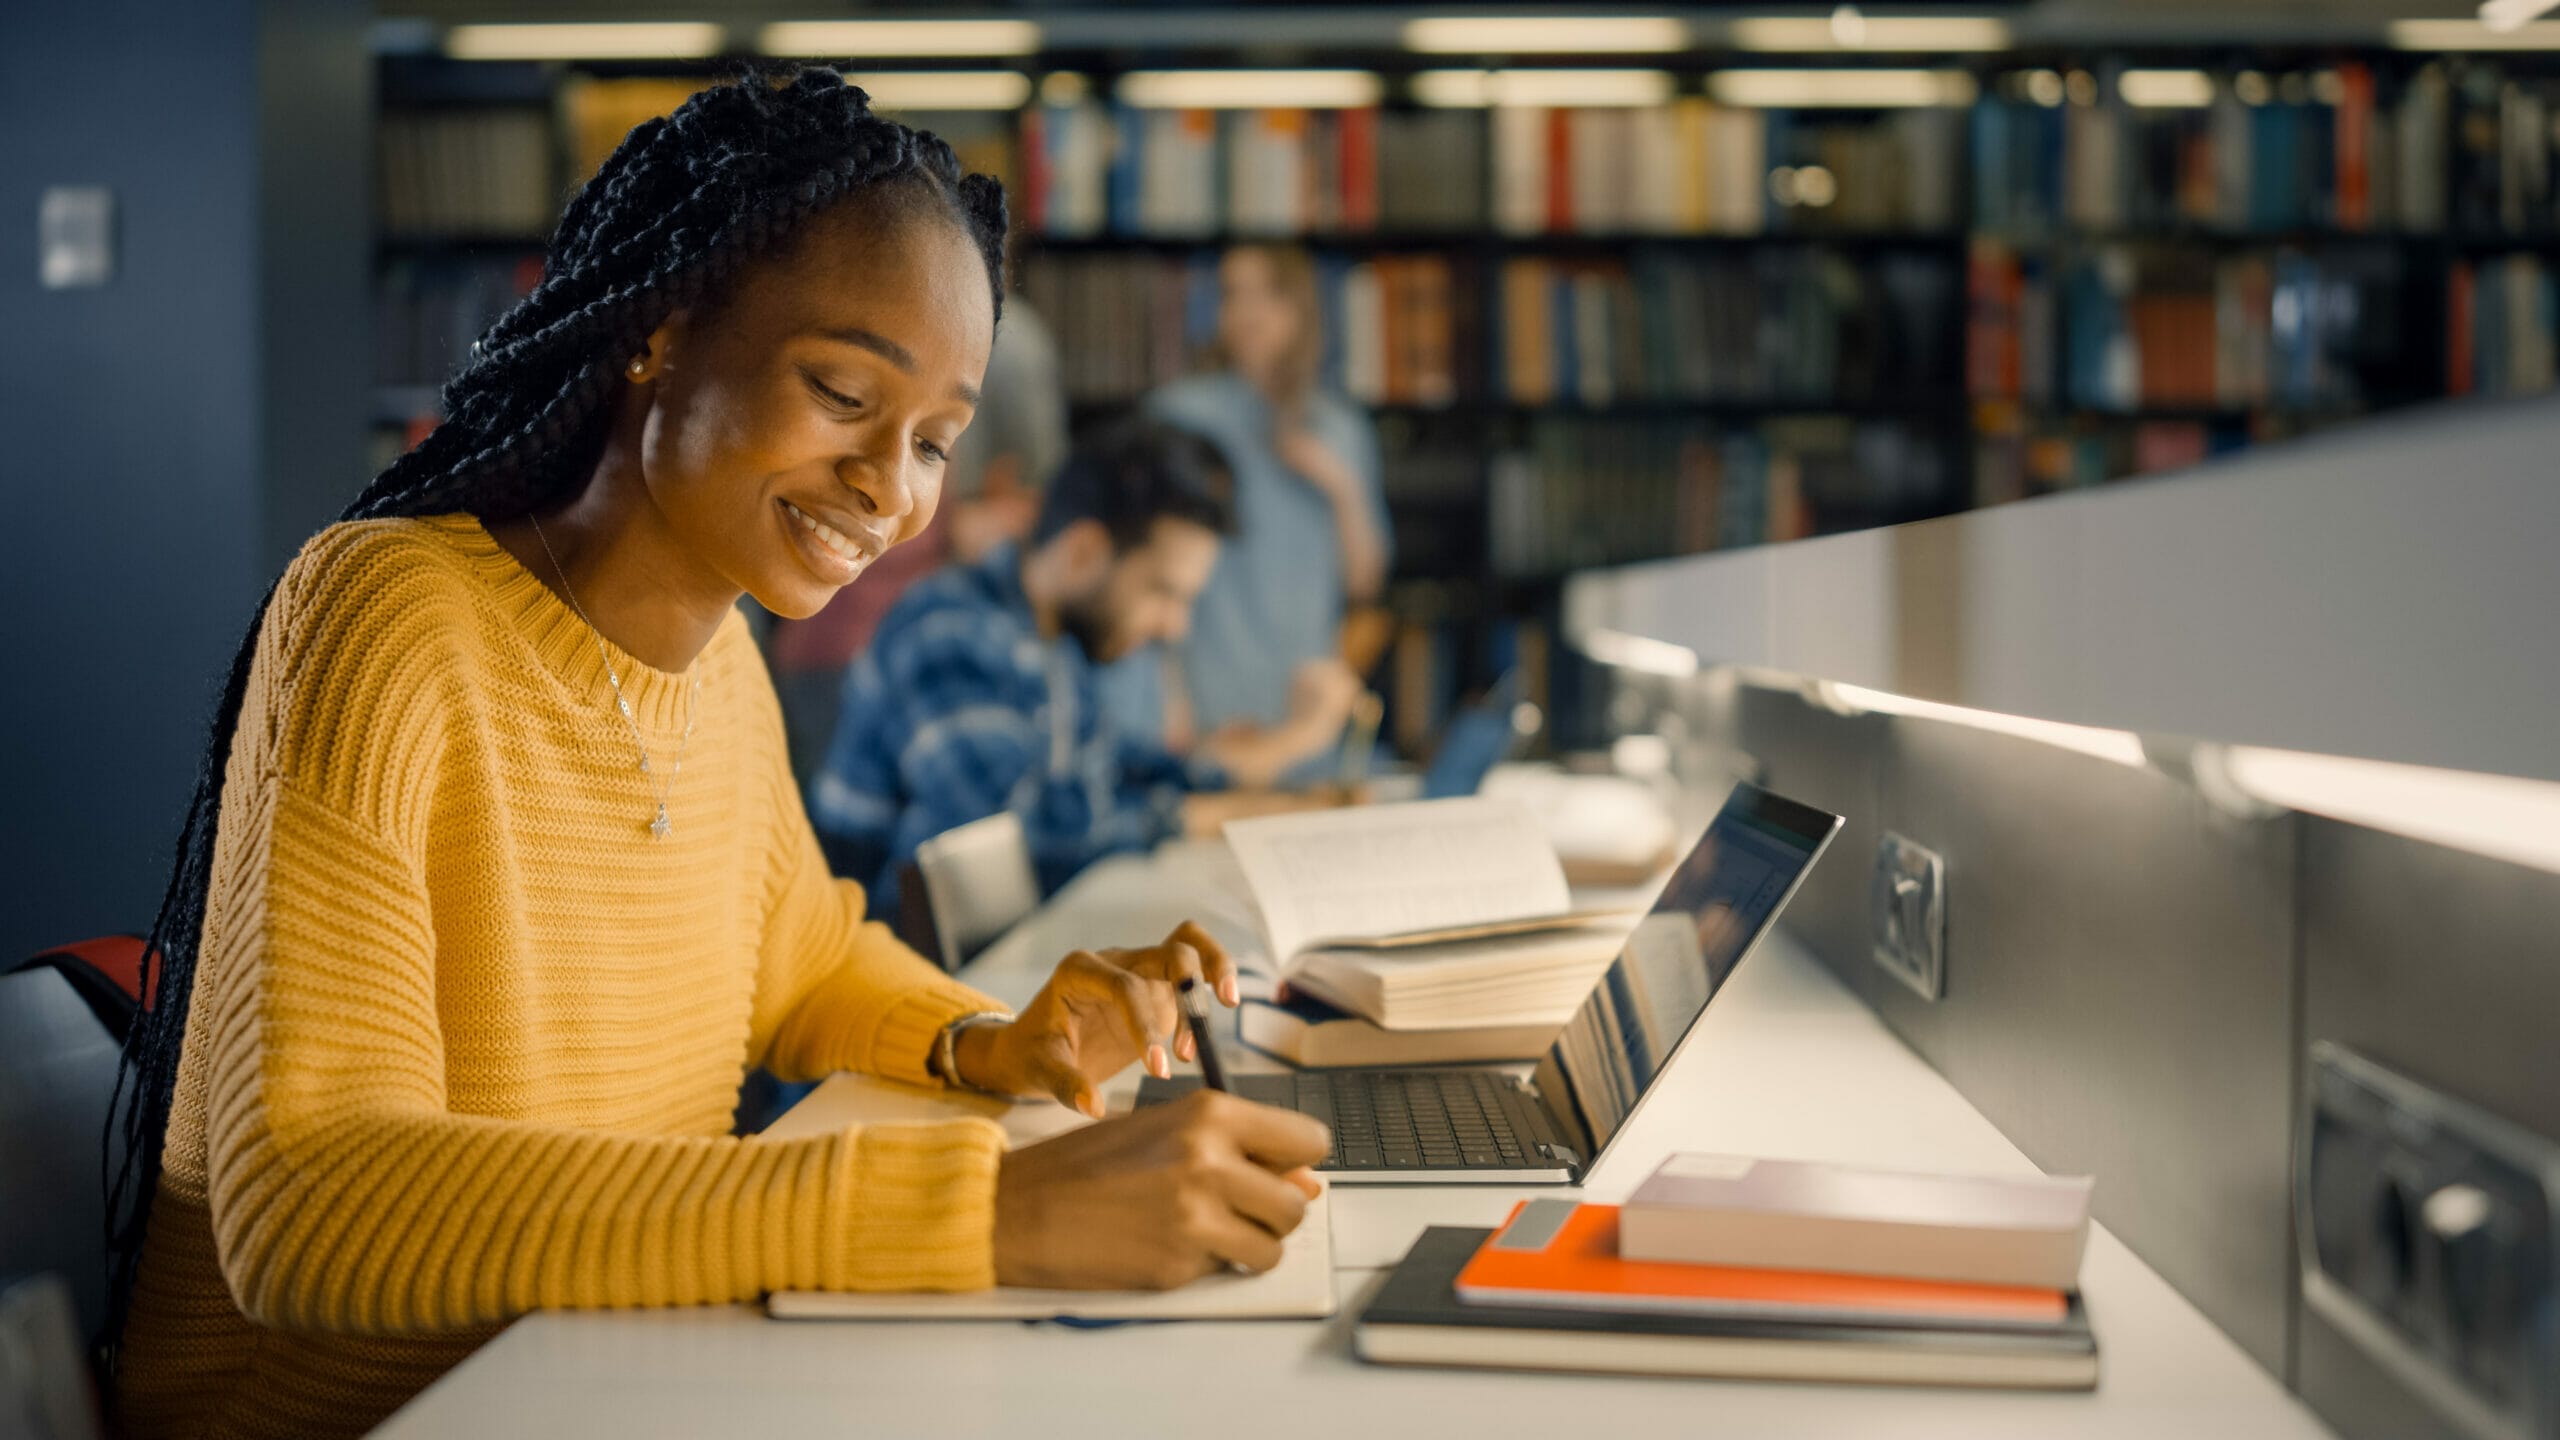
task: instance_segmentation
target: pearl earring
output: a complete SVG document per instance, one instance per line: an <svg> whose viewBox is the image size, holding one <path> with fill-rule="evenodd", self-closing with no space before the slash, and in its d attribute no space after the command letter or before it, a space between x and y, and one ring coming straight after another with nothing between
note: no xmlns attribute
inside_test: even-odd
<svg viewBox="0 0 2560 1440"><path fill-rule="evenodd" d="M626 372L630 378L636 381L645 378L647 370L647 360L645 356L633 358L626 367Z"/></svg>

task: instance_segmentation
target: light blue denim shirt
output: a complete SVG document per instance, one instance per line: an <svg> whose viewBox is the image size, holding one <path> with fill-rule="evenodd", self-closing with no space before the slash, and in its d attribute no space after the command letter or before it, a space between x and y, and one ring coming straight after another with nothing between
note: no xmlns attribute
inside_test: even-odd
<svg viewBox="0 0 2560 1440"><path fill-rule="evenodd" d="M1273 452L1271 407L1250 384L1230 372L1186 378L1152 394L1144 404L1148 415L1204 436L1217 444L1234 471L1237 533L1226 540L1210 580L1195 605L1190 636L1178 651L1202 735L1239 717L1264 725L1286 718L1291 674L1303 661L1334 654L1345 601L1342 559L1332 502ZM1365 413L1334 396L1320 392L1310 400L1308 423L1318 439L1358 475L1382 540L1391 541L1375 434ZM1102 675L1106 703L1127 734L1162 735L1161 655L1150 648L1112 666Z"/></svg>

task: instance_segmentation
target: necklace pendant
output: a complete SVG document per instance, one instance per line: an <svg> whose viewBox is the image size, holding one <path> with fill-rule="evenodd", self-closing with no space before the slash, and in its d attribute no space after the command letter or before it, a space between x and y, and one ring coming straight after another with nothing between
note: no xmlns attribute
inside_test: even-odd
<svg viewBox="0 0 2560 1440"><path fill-rule="evenodd" d="M671 829L671 822L664 804L660 803L657 808L655 816L648 826L654 840L664 840Z"/></svg>

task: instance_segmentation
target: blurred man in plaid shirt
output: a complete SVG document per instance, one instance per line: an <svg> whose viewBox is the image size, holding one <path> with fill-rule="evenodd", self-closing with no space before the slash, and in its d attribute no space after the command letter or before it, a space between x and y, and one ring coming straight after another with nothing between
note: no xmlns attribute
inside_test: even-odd
<svg viewBox="0 0 2560 1440"><path fill-rule="evenodd" d="M1203 736L1187 758L1119 730L1100 703L1095 670L1151 644L1180 640L1234 521L1228 470L1209 442L1156 422L1120 422L1077 450L1050 482L1039 521L1026 546L1000 545L975 565L948 569L912 587L884 619L870 649L849 669L838 728L808 800L813 819L837 872L865 882L875 918L896 914L899 867L932 835L1005 810L1020 815L1043 890L1053 890L1096 857L1144 849L1181 830L1193 794L1232 785L1261 790L1297 762L1335 743L1358 683L1339 663L1307 667L1288 723Z"/></svg>

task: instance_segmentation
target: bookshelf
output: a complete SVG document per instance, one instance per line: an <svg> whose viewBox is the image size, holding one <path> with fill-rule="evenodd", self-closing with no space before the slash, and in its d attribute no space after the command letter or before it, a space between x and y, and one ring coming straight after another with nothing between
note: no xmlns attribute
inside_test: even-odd
<svg viewBox="0 0 2560 1440"><path fill-rule="evenodd" d="M1019 67L1076 74L1009 115L917 116L1006 180L1024 243L1016 284L1059 333L1073 415L1098 417L1199 364L1214 321L1214 257L1235 242L1294 240L1317 257L1327 333L1326 378L1374 414L1399 544L1393 606L1446 652L1427 662L1444 694L1485 678L1545 627L1564 571L1907 520L2170 468L2432 397L2552 388L2560 199L2551 117L2560 113L2560 57L2435 57L2336 47L2277 53L2147 47L2114 55L2020 51L1933 61L1970 75L1970 103L1910 109L1753 109L1710 101L1706 77L1732 55L1659 57L1673 84L1663 103L1613 109L1437 109L1415 104L1414 56L1313 55L1381 71L1383 103L1354 111L1159 111L1114 100L1114 56L1049 57ZM668 107L717 72L385 60L380 420L387 454L432 413L432 380L537 272L541 215L627 124ZM2212 78L2202 104L2132 104L2129 71L2196 65ZM492 193L437 203L433 191L456 173L482 176Z"/></svg>

